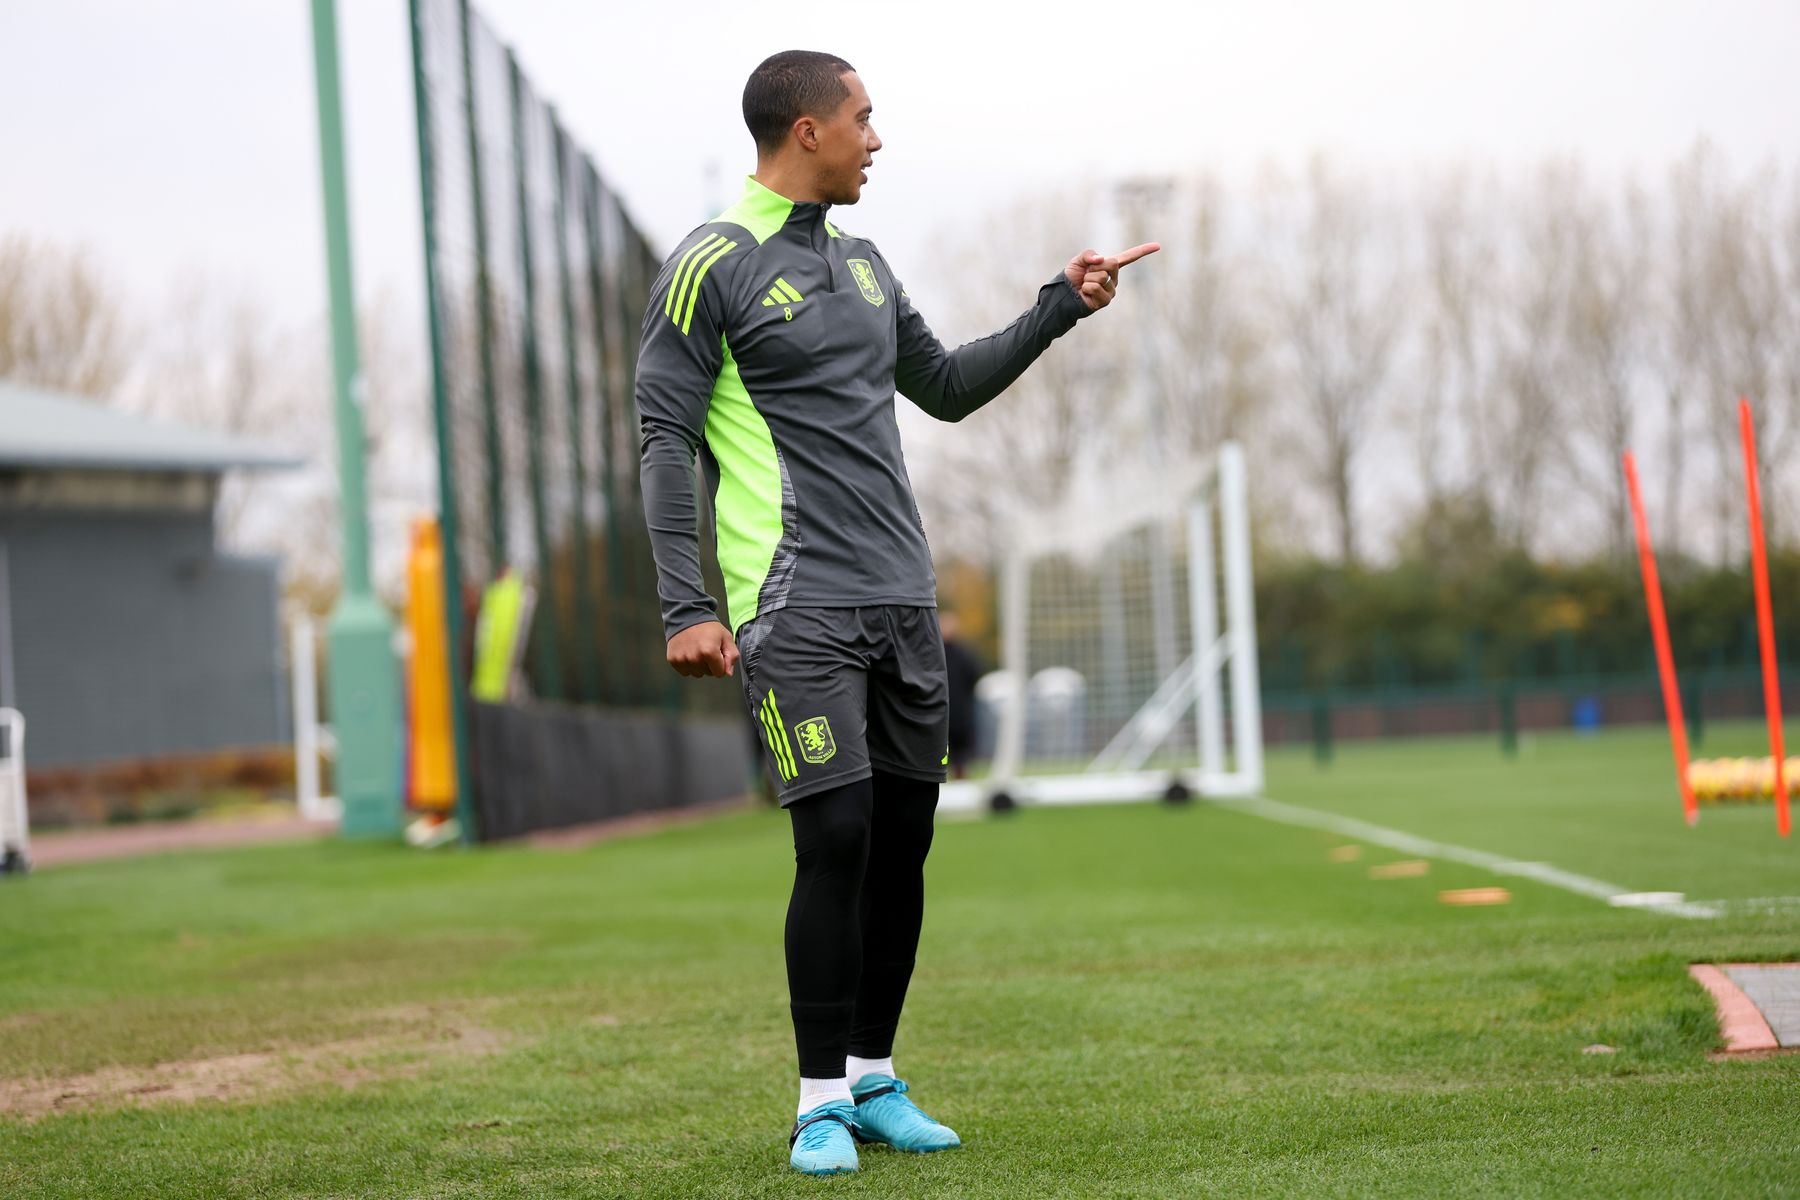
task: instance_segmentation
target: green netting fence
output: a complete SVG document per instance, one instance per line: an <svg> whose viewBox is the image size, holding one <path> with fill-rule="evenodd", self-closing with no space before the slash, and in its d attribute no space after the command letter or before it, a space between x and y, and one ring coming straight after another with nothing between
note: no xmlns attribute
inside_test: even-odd
<svg viewBox="0 0 1800 1200"><path fill-rule="evenodd" d="M481 591L510 567L532 582L538 596L522 667L533 702L724 712L734 700L724 689L687 689L665 663L655 575L638 486L638 421L633 399L633 369L647 293L661 259L599 170L523 73L515 54L464 0L412 0L414 61L447 580L463 617L456 667L459 694L467 678L469 634Z"/></svg>

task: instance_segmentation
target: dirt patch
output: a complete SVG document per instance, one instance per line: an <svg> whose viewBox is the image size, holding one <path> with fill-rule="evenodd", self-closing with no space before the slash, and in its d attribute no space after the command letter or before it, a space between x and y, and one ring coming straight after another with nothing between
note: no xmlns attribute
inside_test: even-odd
<svg viewBox="0 0 1800 1200"><path fill-rule="evenodd" d="M414 1076L444 1058L493 1054L508 1045L508 1034L480 1024L468 1008L420 1004L370 1011L364 1018L377 1031L324 1043L282 1045L265 1050L136 1066L114 1066L76 1075L0 1080L0 1114L22 1117L28 1122L61 1113L136 1104L185 1103L206 1100L241 1102L284 1091L331 1084L347 1090L366 1083Z"/></svg>

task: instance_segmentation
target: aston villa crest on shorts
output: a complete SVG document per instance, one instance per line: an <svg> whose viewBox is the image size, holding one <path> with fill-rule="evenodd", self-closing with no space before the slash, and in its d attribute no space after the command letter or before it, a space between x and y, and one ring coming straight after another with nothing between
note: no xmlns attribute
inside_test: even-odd
<svg viewBox="0 0 1800 1200"><path fill-rule="evenodd" d="M835 743L827 718L820 716L797 723L795 730L801 749L802 758L809 763L816 764L824 763L835 754Z"/></svg>
<svg viewBox="0 0 1800 1200"><path fill-rule="evenodd" d="M851 257L847 262L865 299L873 305L878 306L884 304L885 298L880 288L876 275L869 260Z"/></svg>

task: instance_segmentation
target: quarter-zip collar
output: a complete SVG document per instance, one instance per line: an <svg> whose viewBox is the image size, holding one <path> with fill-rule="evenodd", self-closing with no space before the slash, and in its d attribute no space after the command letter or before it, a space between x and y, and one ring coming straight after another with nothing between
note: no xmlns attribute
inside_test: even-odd
<svg viewBox="0 0 1800 1200"><path fill-rule="evenodd" d="M836 238L840 234L827 218L831 203L818 201L794 201L769 188L751 176L746 176L744 191L739 201L717 219L736 223L750 231L760 244L786 226L792 225L808 234L817 234L822 251L824 238Z"/></svg>

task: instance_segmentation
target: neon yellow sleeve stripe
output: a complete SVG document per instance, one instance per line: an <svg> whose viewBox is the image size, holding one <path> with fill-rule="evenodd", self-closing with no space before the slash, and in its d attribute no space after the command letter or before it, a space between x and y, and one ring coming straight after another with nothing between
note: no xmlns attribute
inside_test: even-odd
<svg viewBox="0 0 1800 1200"><path fill-rule="evenodd" d="M718 260L737 246L737 242L727 242L718 248L692 273L688 284L684 312L682 318L682 331L684 335L688 333L701 282L712 267Z"/></svg>
<svg viewBox="0 0 1800 1200"><path fill-rule="evenodd" d="M678 311L675 302L684 285L684 277L692 263L708 248L722 238L716 234L709 234L689 250L678 263L665 300L664 312L678 322L679 317L675 315Z"/></svg>
<svg viewBox="0 0 1800 1200"><path fill-rule="evenodd" d="M673 316L674 308L674 300L686 271L691 260L710 243L714 235L708 235L682 255L671 278L671 282L665 297L664 314Z"/></svg>

